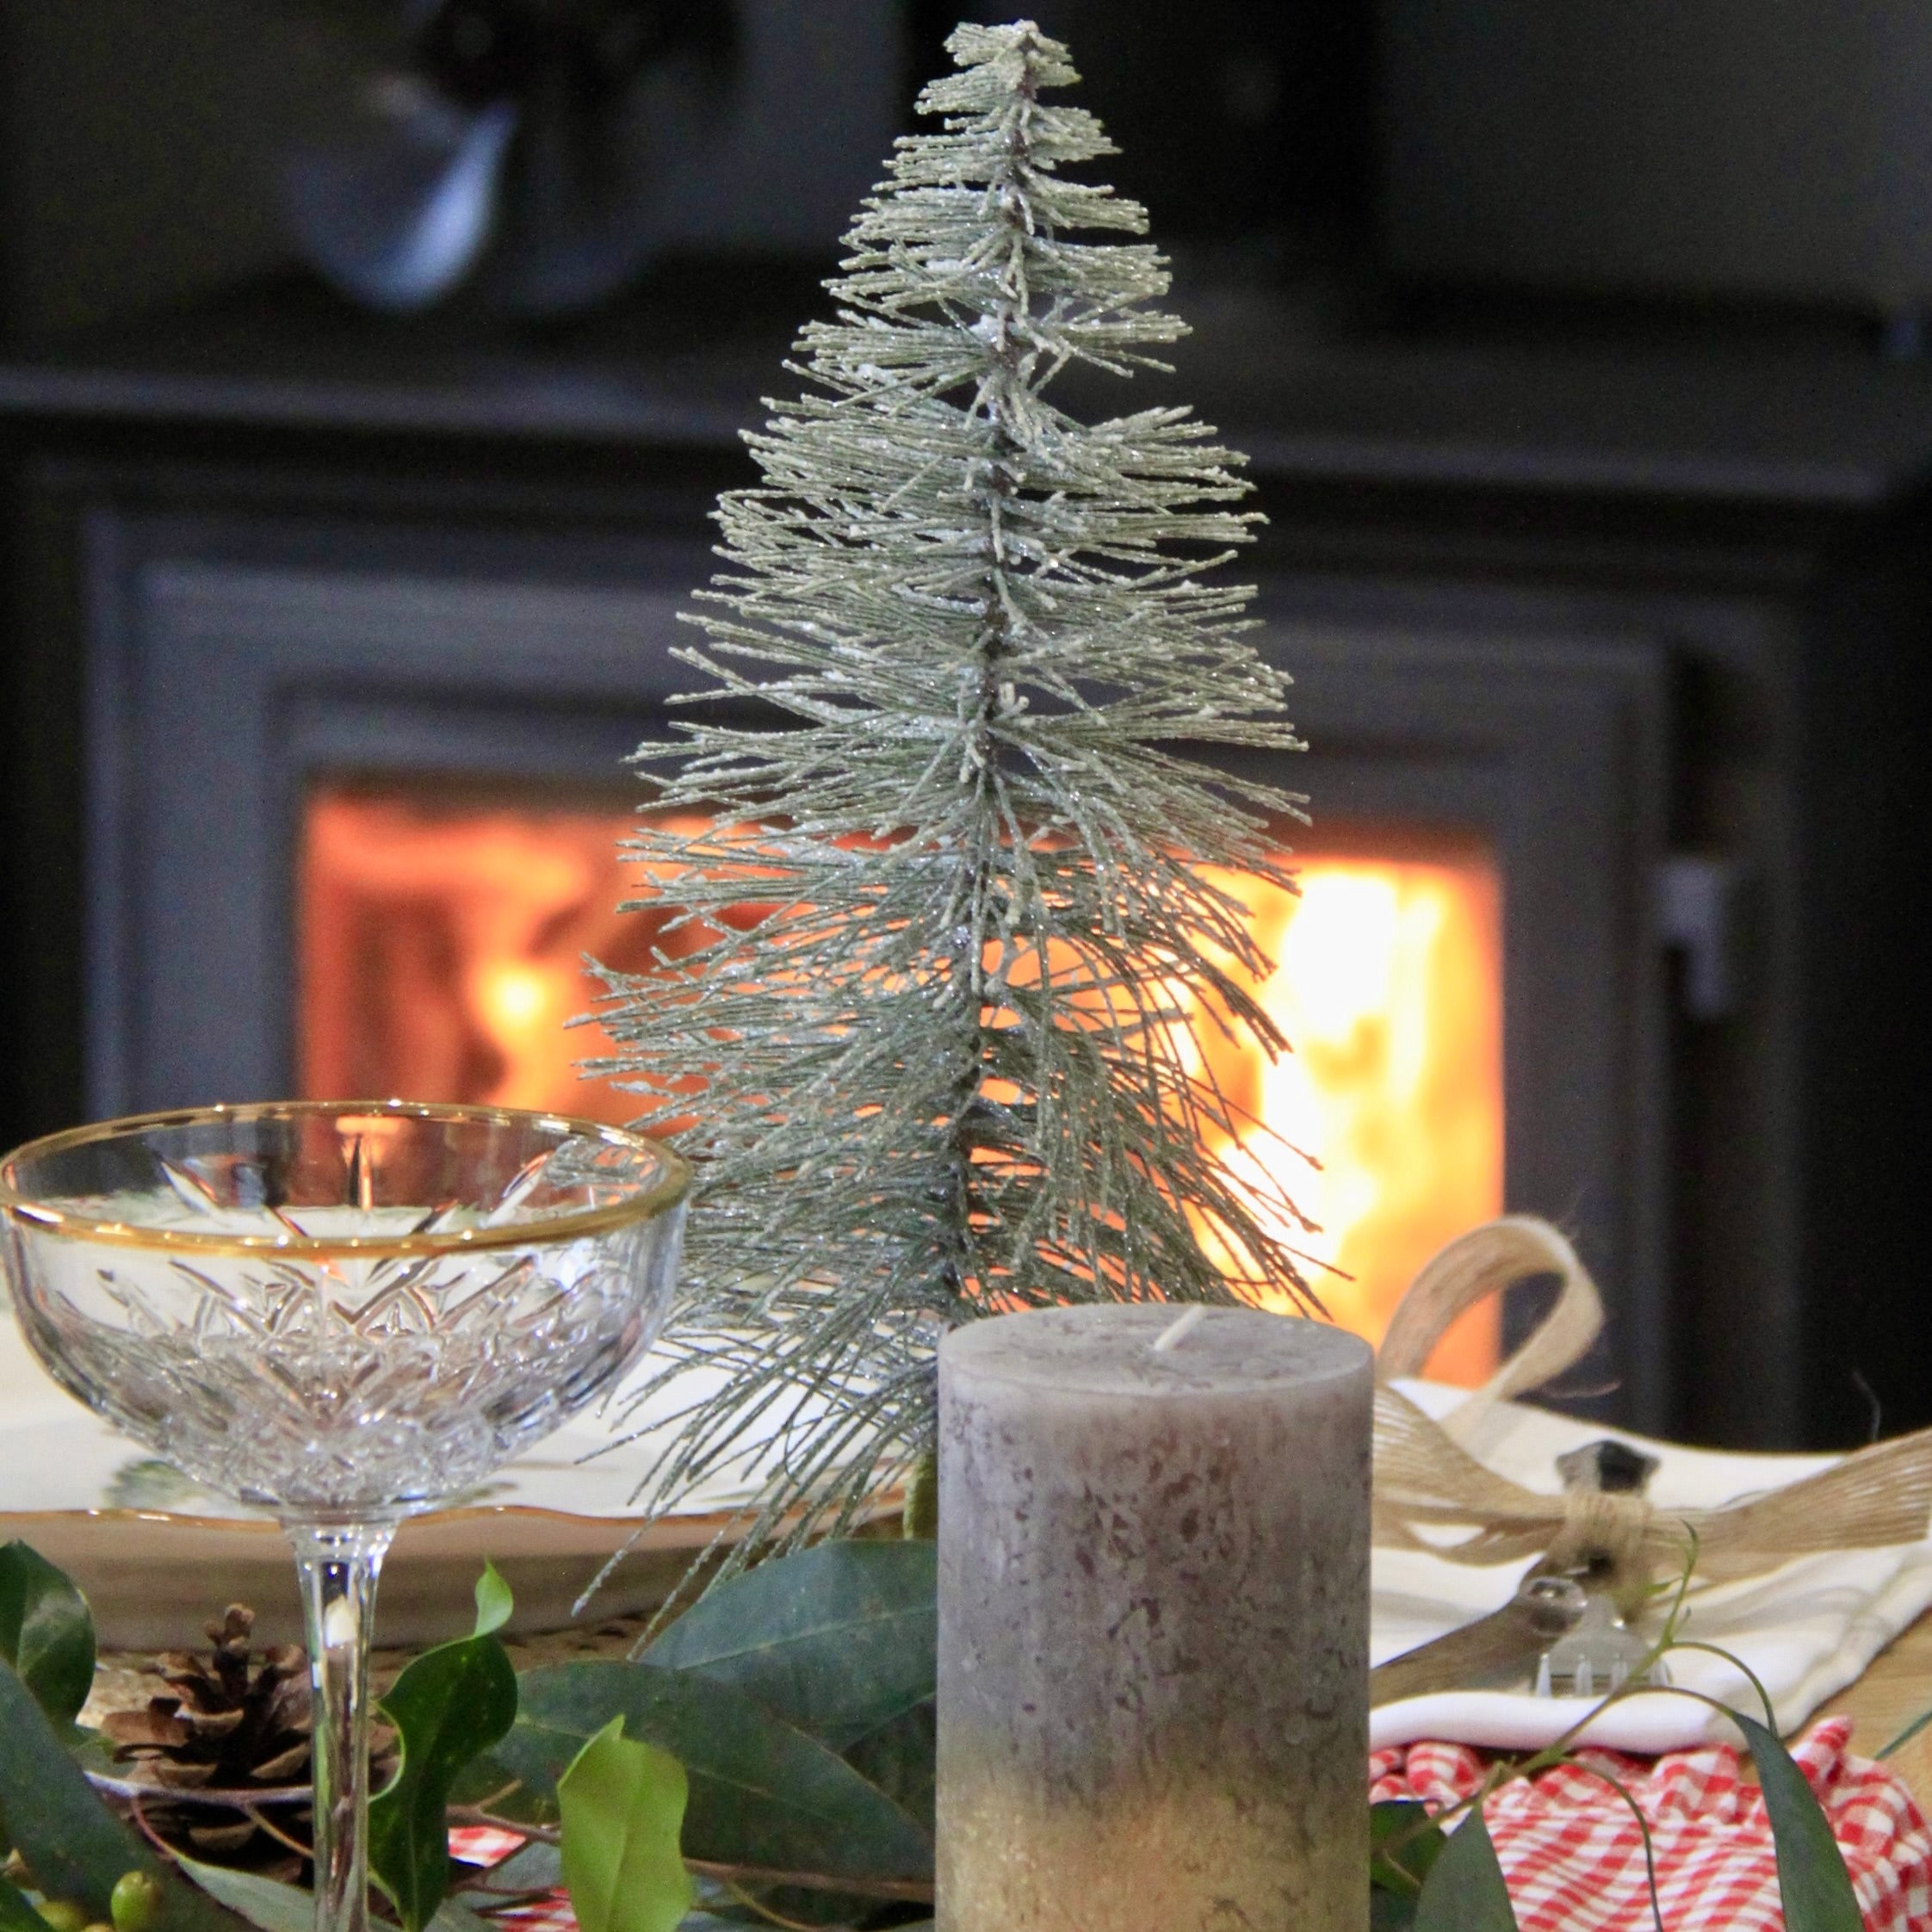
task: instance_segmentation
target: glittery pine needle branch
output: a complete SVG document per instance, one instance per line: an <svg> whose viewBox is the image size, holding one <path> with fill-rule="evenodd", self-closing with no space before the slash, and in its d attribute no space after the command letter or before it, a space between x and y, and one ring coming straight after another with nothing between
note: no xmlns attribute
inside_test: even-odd
<svg viewBox="0 0 1932 1932"><path fill-rule="evenodd" d="M681 1118L702 1176L664 1377L697 1391L652 1487L659 1508L775 1439L753 1545L843 1525L931 1445L935 1342L952 1325L1023 1306L1093 1299L1307 1302L1307 1285L1279 1231L1305 1227L1273 1174L1293 1157L1278 1147L1231 1171L1215 1150L1261 1133L1205 1072L1192 1029L1215 1025L1277 1053L1285 1044L1250 990L1266 969L1239 900L1203 864L1287 884L1278 832L1298 801L1216 767L1213 748L1298 749L1281 709L1287 683L1244 637L1250 590L1210 574L1249 533L1237 456L1180 407L1081 423L1048 400L1049 384L1070 362L1126 377L1185 327L1145 305L1167 290L1163 259L1141 242L1074 238L1144 233L1140 207L1060 171L1115 152L1092 115L1042 98L1078 78L1062 46L1027 24L959 28L948 43L958 69L921 96L944 131L906 137L849 234L833 320L805 328L791 369L812 387L749 439L765 481L721 499L727 573L702 593L709 644L681 652L739 711L681 723L681 739L635 754L659 789L629 853L645 866L652 908L671 915L653 972L608 975L609 1072ZM789 715L783 729L744 724L747 700Z"/></svg>

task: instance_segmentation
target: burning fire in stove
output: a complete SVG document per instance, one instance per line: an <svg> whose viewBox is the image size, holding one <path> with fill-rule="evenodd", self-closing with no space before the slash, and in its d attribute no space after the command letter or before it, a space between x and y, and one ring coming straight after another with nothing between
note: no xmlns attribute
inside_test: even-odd
<svg viewBox="0 0 1932 1932"><path fill-rule="evenodd" d="M1427 851L1393 837L1359 852L1300 853L1298 897L1248 879L1235 884L1276 968L1260 994L1295 1048L1275 1064L1204 1027L1199 1048L1225 1092L1276 1137L1320 1162L1289 1174L1290 1192L1322 1234L1280 1233L1325 1265L1314 1281L1325 1306L1344 1324L1375 1340L1414 1271L1445 1241L1502 1207L1501 913L1495 870L1485 853L1459 847ZM343 788L314 794L306 814L300 888L299 1081L306 1096L468 1099L625 1121L644 1111L641 1098L578 1075L577 1063L610 1049L601 1028L563 1029L595 994L585 957L641 972L664 919L614 910L638 885L616 849L632 821L622 809ZM1495 1363L1498 1344L1493 1303L1465 1318L1440 1346L1431 1372L1476 1382ZM1230 1145L1230 1163L1258 1157Z"/></svg>
<svg viewBox="0 0 1932 1932"><path fill-rule="evenodd" d="M1500 900L1494 868L1482 854L1457 852L1421 859L1315 854L1297 857L1298 896L1247 878L1223 882L1244 898L1262 949L1277 963L1260 996L1294 1048L1275 1062L1204 1027L1198 1047L1224 1092L1270 1131L1320 1164L1287 1178L1297 1205L1323 1230L1315 1242L1286 1227L1279 1235L1337 1271L1313 1282L1325 1306L1342 1324L1378 1341L1402 1292L1421 1266L1449 1239L1502 1211L1503 1193ZM1496 1365L1500 1340L1494 1301L1459 1321L1432 1359L1431 1373L1470 1384ZM1257 1159L1246 1147L1229 1147L1223 1157L1232 1165Z"/></svg>

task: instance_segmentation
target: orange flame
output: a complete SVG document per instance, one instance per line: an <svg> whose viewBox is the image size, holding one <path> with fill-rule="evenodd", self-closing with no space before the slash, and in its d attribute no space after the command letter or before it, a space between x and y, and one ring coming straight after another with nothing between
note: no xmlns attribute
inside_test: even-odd
<svg viewBox="0 0 1932 1932"><path fill-rule="evenodd" d="M298 1081L307 1097L457 1099L572 1113L621 1123L647 1111L648 1100L579 1075L577 1062L610 1052L613 1043L600 1027L566 1031L564 1021L586 1010L601 988L583 967L586 954L624 970L647 970L663 919L615 911L637 890L616 848L632 822L605 809L498 805L331 790L313 796L306 813L299 889Z"/></svg>
<svg viewBox="0 0 1932 1932"><path fill-rule="evenodd" d="M640 882L616 847L634 821L606 808L365 793L344 788L317 792L306 812L300 884L299 1082L305 1095L476 1100L624 1121L649 1111L649 1099L579 1076L578 1063L611 1050L602 1028L563 1029L601 990L582 965L586 954L623 970L646 971L668 914L616 913ZM1204 1026L1198 1036L1205 1066L1235 1104L1322 1165L1287 1173L1287 1191L1323 1233L1277 1232L1349 1279L1316 1272L1321 1298L1341 1323L1376 1340L1413 1272L1447 1238L1501 1211L1502 1186L1500 913L1496 872L1483 854L1427 858L1301 857L1298 899L1248 877L1221 876L1248 907L1258 939L1278 965L1257 994L1295 1047L1276 1064ZM1437 1353L1432 1372L1474 1382L1495 1365L1499 1341L1493 1309L1464 1318ZM1235 1167L1266 1156L1257 1145L1220 1149Z"/></svg>
<svg viewBox="0 0 1932 1932"><path fill-rule="evenodd" d="M1293 1047L1274 1064L1207 1027L1198 1033L1200 1054L1227 1093L1269 1130L1267 1140L1223 1150L1231 1167L1281 1156L1266 1151L1276 1136L1319 1161L1319 1168L1286 1174L1287 1192L1323 1232L1314 1241L1282 1228L1278 1235L1341 1272L1312 1278L1323 1303L1341 1323L1378 1341L1407 1283L1443 1242L1502 1210L1502 1137L1500 900L1494 865L1478 856L1437 860L1297 855L1298 898L1247 876L1219 876L1248 905L1256 938L1277 965L1257 994ZM1441 1378L1473 1384L1496 1365L1500 1338L1494 1303L1460 1320L1437 1350L1429 1370Z"/></svg>

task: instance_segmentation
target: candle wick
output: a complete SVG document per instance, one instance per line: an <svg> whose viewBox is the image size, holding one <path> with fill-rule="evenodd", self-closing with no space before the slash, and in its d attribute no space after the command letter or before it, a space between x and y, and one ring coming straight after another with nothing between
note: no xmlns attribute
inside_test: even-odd
<svg viewBox="0 0 1932 1932"><path fill-rule="evenodd" d="M1152 1350L1156 1353L1168 1352L1179 1345L1206 1316L1208 1310L1204 1304L1197 1304L1187 1309L1167 1327L1152 1343Z"/></svg>

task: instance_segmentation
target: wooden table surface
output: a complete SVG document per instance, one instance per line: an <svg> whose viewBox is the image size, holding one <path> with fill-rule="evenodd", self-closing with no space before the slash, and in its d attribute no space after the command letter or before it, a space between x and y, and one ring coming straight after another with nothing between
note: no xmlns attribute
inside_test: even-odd
<svg viewBox="0 0 1932 1932"><path fill-rule="evenodd" d="M1855 1720L1851 1748L1861 1756L1873 1757L1932 1706L1932 1612L1928 1612L1879 1656L1854 1685L1827 1704L1822 1714L1850 1714ZM1932 1812L1932 1725L1886 1761L1905 1780L1923 1810Z"/></svg>
<svg viewBox="0 0 1932 1932"><path fill-rule="evenodd" d="M1852 1749L1862 1756L1874 1756L1916 1718L1932 1707L1932 1610L1884 1650L1858 1681L1826 1705L1818 1715L1848 1714L1855 1719ZM509 1648L518 1669L588 1656L619 1657L632 1649L647 1619L636 1616L545 1635L511 1638ZM168 1687L152 1674L153 1657L135 1653L107 1652L102 1655L95 1692L82 1721L96 1724L105 1709L135 1708ZM1924 1810L1932 1814L1932 1725L1890 1759ZM407 1652L377 1652L375 1669L378 1694L407 1659Z"/></svg>

